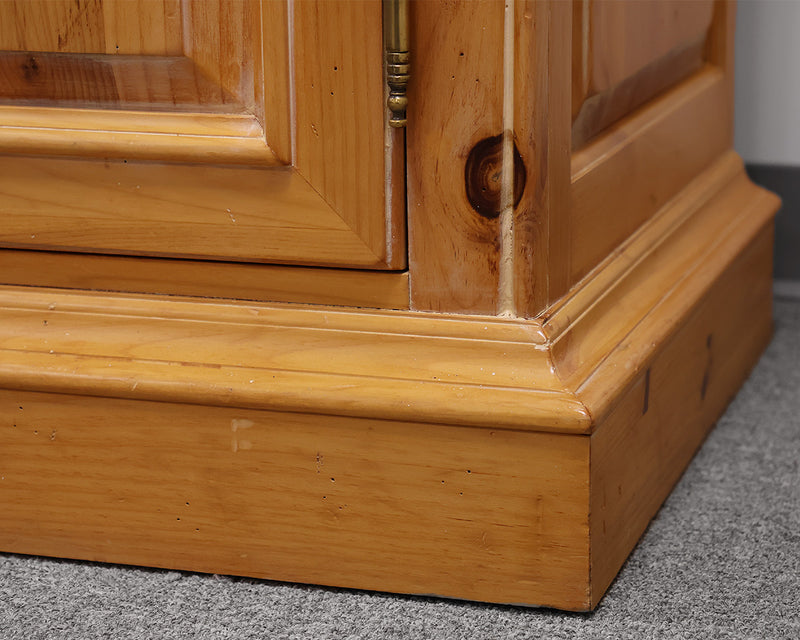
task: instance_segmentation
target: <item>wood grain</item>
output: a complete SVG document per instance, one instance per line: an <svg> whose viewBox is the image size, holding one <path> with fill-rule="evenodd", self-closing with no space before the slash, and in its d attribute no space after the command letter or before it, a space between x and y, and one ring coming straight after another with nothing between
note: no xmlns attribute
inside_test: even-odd
<svg viewBox="0 0 800 640"><path fill-rule="evenodd" d="M580 382L559 379L563 361L553 358L553 338L537 322L415 313L387 313L61 292L0 286L0 378L5 500L0 547L14 551L405 592L587 609L596 603L713 420L749 368L769 333L771 218L777 201L749 183L729 156L706 186L716 193L709 200L698 187L687 194L686 210L660 245L628 248L629 269L615 267L611 285L599 282L618 324L633 328L603 345L599 365L587 360ZM596 338L566 322L560 329L577 355L593 347ZM662 295L648 298L641 317L633 304L655 288ZM443 497L431 492L449 486L455 491ZM580 323L593 323L592 312L581 314ZM74 461L65 476L63 458Z"/></svg>
<svg viewBox="0 0 800 640"><path fill-rule="evenodd" d="M256 56L257 69L256 77L261 79L255 83L256 114L264 129L267 144L273 149L277 157L287 164L292 163L292 137L290 81L289 13L288 0L261 0L260 5L260 37L262 56Z"/></svg>
<svg viewBox="0 0 800 640"><path fill-rule="evenodd" d="M572 155L570 126L576 78L569 53L582 50L584 7L622 18L606 25L619 44L591 53L594 76L578 76L577 86L605 87L617 106L625 83L665 64L672 73L696 23L671 22L652 42L630 30L630 15L660 16L669 2L614 6L485 1L413 4L414 65L408 128L409 272L393 274L246 264L235 261L375 268L402 266L402 133L386 134L380 67L366 58L380 48L379 3L301 1L271 5L242 0L221 16L213 3L186 2L187 50L215 82L237 96L246 113L151 113L122 131L153 134L172 128L188 138L238 137L273 136L279 161L296 166L243 167L0 156L0 273L18 286L0 285L0 550L354 587L586 610L594 607L769 336L772 217L778 200L750 183L731 148L732 10L715 3L701 71L614 123ZM284 296L290 300L380 304L399 299L411 312L177 297L173 294ZM490 148L479 183L497 191L499 208L475 210L467 199L465 163L475 149ZM91 143L90 110L62 109L60 127ZM18 129L35 129L35 107L5 106L0 111ZM42 285L160 291L164 296L44 289ZM514 147L527 176L519 194L513 188ZM698 25L713 5L700 2Z"/></svg>
<svg viewBox="0 0 800 640"><path fill-rule="evenodd" d="M0 104L48 107L123 109L149 111L232 113L244 112L245 108L233 95L223 91L188 58L182 57L138 56L5 52L0 55ZM47 125L57 127L58 112L53 112Z"/></svg>
<svg viewBox="0 0 800 640"><path fill-rule="evenodd" d="M733 147L733 133L734 119L733 115L734 103L734 82L735 76L734 63L736 19L736 3L723 0L715 0L713 18L706 43L706 58L708 62L721 70L724 75L724 85L726 98L720 106L721 121L725 127L729 146Z"/></svg>
<svg viewBox="0 0 800 640"><path fill-rule="evenodd" d="M205 74L212 80L217 88L213 98L223 104L231 101L243 103L250 114L255 112L255 78L256 60L260 51L260 6L258 0L227 0L223 3L217 0L184 0L182 5L184 25L183 53Z"/></svg>
<svg viewBox="0 0 800 640"><path fill-rule="evenodd" d="M613 408L618 396L609 392L610 386L624 390L661 342L667 342L693 310L693 305L706 294L730 264L769 229L780 203L775 195L752 184L743 174L733 181L675 234L670 249L660 248L652 260L638 266L640 286L661 287L665 279L673 286L668 290L662 289L662 296L653 302L652 311L640 320L620 342L620 348L604 356L595 368L589 361L585 365L583 380L577 388L581 398L591 410L596 420L601 421ZM703 232L707 243L691 243L691 231ZM673 248L681 243L693 259L689 262ZM643 274L648 266L657 274L649 277ZM764 272L760 271L752 277L762 277ZM623 298L625 286L617 295ZM669 257L659 254L672 253ZM672 270L672 277L667 275Z"/></svg>
<svg viewBox="0 0 800 640"><path fill-rule="evenodd" d="M105 53L105 38L102 0L9 0L0 3L0 49L22 51L65 51L81 53Z"/></svg>
<svg viewBox="0 0 800 640"><path fill-rule="evenodd" d="M498 310L498 284L500 236L497 219L487 219L473 209L466 197L464 166L470 151L479 141L503 134L503 60L504 4L489 0L446 4L421 2L411 5L415 64L409 88L408 177L409 253L412 309L466 313L495 314Z"/></svg>
<svg viewBox="0 0 800 640"><path fill-rule="evenodd" d="M106 0L103 5L105 53L114 54L124 54L178 56L183 53L183 17L181 0Z"/></svg>
<svg viewBox="0 0 800 640"><path fill-rule="evenodd" d="M730 147L730 131L724 106L727 100L725 75L715 68L709 67L613 127L581 150L573 154L570 224L571 283L577 282L604 257Z"/></svg>
<svg viewBox="0 0 800 640"><path fill-rule="evenodd" d="M567 81L570 56L570 8L567 2L515 1L516 18L515 51L514 122L515 138L520 146L530 177L524 193L514 212L514 287L515 313L520 317L535 317L566 292L570 283L569 258L570 217L561 214L570 207L570 130L569 107L570 86Z"/></svg>
<svg viewBox="0 0 800 640"><path fill-rule="evenodd" d="M586 608L588 600L587 565L588 438L545 434L504 432L252 411L2 391L0 395L0 448L3 466L0 533L0 549L28 553L262 577L281 580L520 603ZM119 415L112 428L101 415ZM497 474L496 460L505 460L503 471Z"/></svg>
<svg viewBox="0 0 800 640"><path fill-rule="evenodd" d="M96 253L110 253L265 262L301 263L318 265L381 266L380 260L302 178L289 169L228 168L170 164L92 161L0 156L0 209L5 220L0 235L0 245L15 248L55 249Z"/></svg>
<svg viewBox="0 0 800 640"><path fill-rule="evenodd" d="M682 0L659 0L655 2L599 2L595 0L580 0L574 4L574 16L577 23L573 31L572 83L573 89L573 145L578 148L606 127L667 88L699 69L703 65L705 44L714 9L714 0L686 2Z"/></svg>
<svg viewBox="0 0 800 640"><path fill-rule="evenodd" d="M580 403L569 393L563 393L533 328L512 322L465 322L399 313L344 312L331 308L301 310L244 303L216 304L104 295L4 288L0 305L1 388L27 389L57 393L114 396L212 406L230 406L430 422L525 430L583 433L590 429L589 420ZM497 407L502 413L487 424L486 406Z"/></svg>
<svg viewBox="0 0 800 640"><path fill-rule="evenodd" d="M182 50L181 0L9 0L0 1L0 50L13 51L88 53L100 54L109 53L171 56L180 54Z"/></svg>
<svg viewBox="0 0 800 640"><path fill-rule="evenodd" d="M592 605L596 605L699 446L732 397L732 391L741 385L771 336L771 294L772 228L770 224L717 280L692 310L687 320L654 358L644 362L634 382L619 399L616 407L591 438L591 507Z"/></svg>
<svg viewBox="0 0 800 640"><path fill-rule="evenodd" d="M734 152L728 152L697 178L644 226L610 254L582 286L554 305L541 318L546 332L553 339L553 354L561 376L566 382L585 379L587 373L607 355L608 349L630 331L663 294L662 284L667 280L673 282L704 258L702 252L707 243L709 234L724 238L727 219L735 209L731 205L740 198L752 196L752 186L744 175L741 159ZM643 289L635 299L631 298L624 309L625 321L621 322L616 306L626 293L642 286L639 279L657 271L666 263L673 265L663 272L662 281ZM681 246L680 254L665 255L665 248L672 243ZM676 234L683 238L680 242L675 239ZM711 208L712 214L705 211L705 207ZM768 207L762 215L769 213Z"/></svg>
<svg viewBox="0 0 800 640"><path fill-rule="evenodd" d="M579 289L561 311L534 321L412 312L387 312L56 291L25 287L0 287L0 430L4 478L0 549L345 586L580 609L595 606L629 551L757 355L769 333L771 219L777 200L748 181L737 158L729 153L644 232ZM607 318L613 325L606 343L594 330Z"/></svg>
<svg viewBox="0 0 800 640"><path fill-rule="evenodd" d="M344 2L314 2L303 0L293 4L295 113L296 132L294 165L302 176L316 189L368 246L373 247L378 255L385 256L387 236L385 222L385 137L382 60L382 15L380 3L363 0ZM314 47L304 44L313 39Z"/></svg>
<svg viewBox="0 0 800 640"><path fill-rule="evenodd" d="M644 361L656 346L667 340L681 319L688 315L691 309L680 305L694 303L772 219L779 203L775 196L753 185L746 176L740 158L731 152L699 178L644 228L612 255L587 283L542 318L544 332L551 337L551 352L561 379L587 403L595 420L601 423L617 396L610 389L625 388L640 371ZM640 342L629 342L617 353L614 346L629 341L634 330L648 336ZM603 378L607 375L613 376L613 382Z"/></svg>
<svg viewBox="0 0 800 640"><path fill-rule="evenodd" d="M283 166L270 148L265 143L261 127L253 116L242 114L159 112L132 111L117 109L78 109L0 105L0 146L6 154L40 155L117 159L126 162L133 159L208 164L242 164L254 166ZM91 198L94 190L87 182L85 198ZM43 167L46 161L40 160L36 164Z"/></svg>
<svg viewBox="0 0 800 640"><path fill-rule="evenodd" d="M6 88L0 100L0 150L8 154L78 156L94 160L80 164L62 164L59 159L29 158L22 162L39 177L50 176L43 199L35 176L12 186L9 174L4 211L9 213L0 244L9 247L100 253L392 269L406 268L402 134L385 134L379 3L318 3L310 0L293 5L294 82L310 86L289 112L289 16L287 4L239 0L224 3L188 0L181 5L186 57L7 53L0 57L0 83ZM108 166L107 159L263 167L265 174L199 166ZM292 119L303 123L296 154L292 151ZM166 222L162 234L147 225L157 220ZM116 18L123 24L127 9L117 7ZM158 5L171 17L172 0ZM273 167L292 162L293 170ZM214 211L212 224L202 211ZM64 189L65 199L52 189ZM129 37L138 37L132 25Z"/></svg>
<svg viewBox="0 0 800 640"><path fill-rule="evenodd" d="M30 251L0 249L0 283L85 290L143 293L321 305L336 305L367 308L409 309L408 273L395 272L308 268L290 266L149 258L145 260L137 257Z"/></svg>

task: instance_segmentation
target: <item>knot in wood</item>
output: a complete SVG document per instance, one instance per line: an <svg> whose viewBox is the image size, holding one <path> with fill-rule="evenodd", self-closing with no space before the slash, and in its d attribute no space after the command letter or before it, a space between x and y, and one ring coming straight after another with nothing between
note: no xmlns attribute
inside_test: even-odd
<svg viewBox="0 0 800 640"><path fill-rule="evenodd" d="M496 218L509 203L503 203L503 152L504 134L485 138L477 143L470 152L467 158L465 168L465 184L467 197L474 210L486 218ZM526 183L526 170L521 155L512 140L513 148L513 206L517 205L521 198Z"/></svg>

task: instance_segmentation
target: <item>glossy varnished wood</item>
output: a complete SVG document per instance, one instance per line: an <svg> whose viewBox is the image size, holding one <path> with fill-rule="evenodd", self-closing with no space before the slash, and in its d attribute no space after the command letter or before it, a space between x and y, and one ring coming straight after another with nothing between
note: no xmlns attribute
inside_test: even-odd
<svg viewBox="0 0 800 640"><path fill-rule="evenodd" d="M0 50L16 51L129 54L172 56L182 53L182 17L180 0L67 0L3 0L0 4Z"/></svg>
<svg viewBox="0 0 800 640"><path fill-rule="evenodd" d="M573 6L572 97L574 119L573 130L573 146L578 148L609 125L659 93L699 69L704 62L706 41L714 10L714 0L660 0L656 2L606 2L594 0L577 0Z"/></svg>
<svg viewBox="0 0 800 640"><path fill-rule="evenodd" d="M618 570L679 478L682 472L731 398L731 389L738 389L772 336L771 303L772 227L768 226L759 232L752 243L703 295L692 310L688 320L670 336L656 357L643 363L632 383L616 400L614 408L591 438L591 480L593 605L597 604Z"/></svg>
<svg viewBox="0 0 800 640"><path fill-rule="evenodd" d="M570 202L570 148L564 141L568 139L570 125L568 108L570 85L564 81L570 60L569 49L570 3L533 1L515 2L516 24L514 55L514 121L515 139L520 148L530 176L528 184L514 212L511 242L507 243L513 251L513 312L520 317L535 317L552 301L565 294L571 284L567 261L571 230L571 219L559 213L568 210ZM542 136L541 131L548 131L547 136Z"/></svg>
<svg viewBox="0 0 800 640"><path fill-rule="evenodd" d="M400 237L387 239L386 192L387 185L382 60L382 13L380 3L363 0L335 3L303 0L292 5L292 19L295 32L293 43L295 102L295 166L312 187L324 195L326 200L365 243L379 255L384 256L390 244L389 256L396 265L403 266L406 258L395 251L403 245ZM305 44L303 34L314 41L313 47Z"/></svg>
<svg viewBox="0 0 800 640"><path fill-rule="evenodd" d="M110 109L204 113L245 113L245 105L239 102L235 95L224 90L208 76L190 58L179 56L174 57L16 52L3 52L0 56L0 104L22 106ZM58 112L40 113L41 124L57 125Z"/></svg>
<svg viewBox="0 0 800 640"><path fill-rule="evenodd" d="M132 111L124 109L84 109L63 107L57 108L0 104L0 147L8 154L117 159L122 161L137 160L266 166L283 166L283 162L265 142L262 128L254 116L243 113L209 113L162 111ZM84 197L89 200L99 195L86 183ZM42 171L47 171L48 160L44 159L37 162ZM98 162L94 164L98 171L106 164ZM45 123L53 126L43 127Z"/></svg>
<svg viewBox="0 0 800 640"><path fill-rule="evenodd" d="M390 309L409 309L409 288L407 272L353 270L255 264L150 258L146 260L132 256L118 256L61 252L13 250L0 250L0 284L14 284L83 290L130 292L290 303Z"/></svg>
<svg viewBox="0 0 800 640"><path fill-rule="evenodd" d="M99 561L130 563L391 591L480 598L492 593L513 602L525 602L534 591L542 602L580 609L586 601L588 440L578 437L327 417L93 398L82 398L0 391L3 474L0 502L5 516L0 524L0 546L43 555L62 555L69 540L70 552ZM64 459L80 460L80 474L58 471ZM100 416L110 413L121 416L112 427ZM558 522L544 516L553 509L563 513ZM506 460L501 474L495 467L499 459Z"/></svg>
<svg viewBox="0 0 800 640"><path fill-rule="evenodd" d="M144 163L22 158L0 157L0 209L4 217L0 244L8 247L70 250L74 251L250 261L378 266L376 256L300 176L288 169L226 168ZM95 199L86 201L87 190L97 195Z"/></svg>
<svg viewBox="0 0 800 640"><path fill-rule="evenodd" d="M652 216L731 145L729 113L723 106L726 101L726 77L718 68L709 67L619 123L572 156L572 187L571 192L569 269L571 282L576 282L647 219Z"/></svg>
<svg viewBox="0 0 800 640"><path fill-rule="evenodd" d="M283 308L241 303L197 304L93 294L81 296L64 292L41 292L7 289L5 295L0 386L70 394L107 395L111 383L114 396L217 406L223 405L357 416L498 428L585 433L590 427L588 416L573 394L560 388L534 327L511 321L460 321L454 318L420 317L412 314ZM503 405L505 417L486 424L486 406ZM60 375L64 365L82 373L74 377ZM113 362L114 380L108 379L109 362ZM470 362L463 361L460 354L470 351Z"/></svg>
<svg viewBox="0 0 800 640"><path fill-rule="evenodd" d="M264 80L255 77L256 61L260 56L261 47L260 34L260 4L258 0L183 0L182 13L184 23L183 52L205 74L212 79L216 88L213 97L217 102L226 103L231 102L244 104L250 113L256 112L255 84ZM276 28L287 29L286 25L277 24Z"/></svg>
<svg viewBox="0 0 800 640"><path fill-rule="evenodd" d="M406 266L403 136L387 132L383 94L380 3L298 3L291 5L250 0L181 3L184 56L171 57L7 52L0 67L0 153L42 157L18 159L0 157L0 162L24 168L28 178L12 185L11 171L4 171L1 205L7 216L0 243L7 247L115 254L125 254L400 270ZM86 162L69 164L51 156L79 156ZM199 165L244 165L252 171ZM303 86L303 96L291 98L291 86ZM138 159L170 164L133 166ZM159 219L167 225L156 231L150 224ZM41 175L48 175L50 187L41 188Z"/></svg>
<svg viewBox="0 0 800 640"><path fill-rule="evenodd" d="M531 320L171 299L0 287L0 381L5 404L2 429L7 483L0 494L7 516L0 530L1 549L357 587L583 609L594 607L642 530L761 349L769 332L770 222L777 200L749 182L736 155L725 155L553 311ZM134 492L129 479L158 455L169 458L147 476L160 490ZM47 478L60 473L63 454L79 461L80 473L49 492ZM459 502L471 489L453 478L485 480L473 503ZM220 486L235 487L231 516L218 502ZM438 501L430 491L454 484L457 491ZM108 447L120 456L118 464L107 466ZM114 415L115 428L105 432L106 416ZM141 544L143 529L159 532ZM323 469L333 450L337 462ZM31 534L32 519L44 523Z"/></svg>
<svg viewBox="0 0 800 640"><path fill-rule="evenodd" d="M421 123L409 132L410 184L409 214L412 308L459 312L509 313L524 317L535 316L566 293L616 247L731 146L731 55L733 8L726 2L677 3L668 0L650 3L514 3L513 43L502 27L499 6L491 19L474 19L479 4L455 4L447 6L447 37L436 34L437 11L424 4L415 41L425 59L438 61L417 71L419 86L452 86L451 92L425 92L411 105ZM480 140L495 139L510 122L513 142L528 177L513 214L514 223L503 226L497 217L481 215L465 196L471 192L457 182ZM588 100L597 103L588 112L603 115L591 133L577 135L569 123L572 97L578 108ZM477 61L461 57L458 37L475 42L495 41ZM498 161L484 163L496 183L514 181ZM492 69L493 82L485 82L478 69ZM503 116L503 105L513 100L513 117ZM449 126L465 129L469 135L449 135ZM461 85L464 70L473 83Z"/></svg>
<svg viewBox="0 0 800 640"><path fill-rule="evenodd" d="M415 53L415 69L409 89L408 157L411 168L408 187L409 245L412 309L492 314L498 313L498 279L500 252L500 228L496 216L486 217L474 210L467 199L465 185L465 162L474 146L487 138L503 137L503 62L504 7L502 3L487 1L445 4L425 2L414 3L412 24ZM492 182L500 182L496 158L494 173L489 162L485 166Z"/></svg>
<svg viewBox="0 0 800 640"><path fill-rule="evenodd" d="M289 9L288 0L261 0L260 5L259 25L262 55L255 58L257 76L263 77L263 82L255 82L256 114L263 126L267 143L284 163L289 164L292 158L292 124L290 47L289 18Z"/></svg>
<svg viewBox="0 0 800 640"><path fill-rule="evenodd" d="M98 146L85 119L100 113L120 131L143 134L175 128L196 146L205 138L259 141L273 156L258 167L202 166L119 157L78 160L27 157L22 142L0 161L0 468L0 550L578 610L592 609L769 338L772 217L778 200L750 182L731 147L733 11L729 3L700 1L675 13L673 0L631 4L551 1L412 3L413 65L405 159L403 132L387 130L380 73L365 58L379 46L380 3L238 2L226 12L200 1L182 4L197 39L186 45L218 87L238 97L245 113L138 113L116 109L130 125L113 120L114 109L60 109L61 129ZM3 106L0 112L17 130L36 127L37 107ZM368 271L405 266L403 166L408 172L410 252L407 273ZM297 264L366 268L355 272ZM214 46L195 56L203 40Z"/></svg>

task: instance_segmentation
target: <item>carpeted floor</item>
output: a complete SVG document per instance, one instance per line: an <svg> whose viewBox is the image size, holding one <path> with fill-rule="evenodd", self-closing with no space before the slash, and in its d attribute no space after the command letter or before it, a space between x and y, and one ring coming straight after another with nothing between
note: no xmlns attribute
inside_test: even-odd
<svg viewBox="0 0 800 640"><path fill-rule="evenodd" d="M95 639L249 638L408 638L459 639L463 638L622 639L800 638L800 309L800 301L777 300L775 340L673 492L595 613L586 615L279 584L269 582L7 555L0 555L0 638L5 640L49 638Z"/></svg>

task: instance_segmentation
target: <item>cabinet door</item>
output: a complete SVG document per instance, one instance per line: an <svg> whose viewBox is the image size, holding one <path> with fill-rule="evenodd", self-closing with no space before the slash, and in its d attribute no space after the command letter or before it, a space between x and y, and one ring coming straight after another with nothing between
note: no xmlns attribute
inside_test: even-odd
<svg viewBox="0 0 800 640"><path fill-rule="evenodd" d="M0 0L0 248L204 260L390 269L404 267L402 133L387 127L384 104L381 3L373 1L275 0Z"/></svg>

